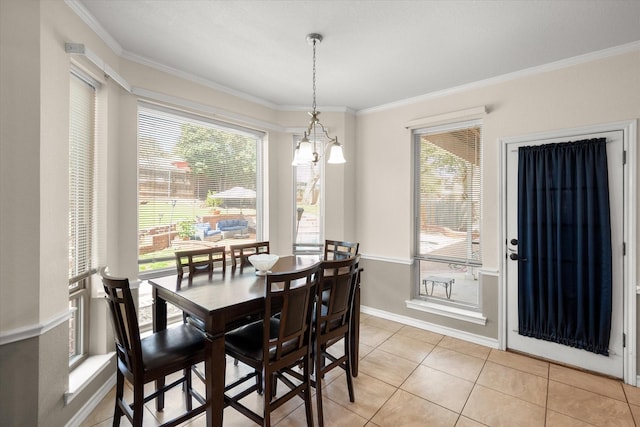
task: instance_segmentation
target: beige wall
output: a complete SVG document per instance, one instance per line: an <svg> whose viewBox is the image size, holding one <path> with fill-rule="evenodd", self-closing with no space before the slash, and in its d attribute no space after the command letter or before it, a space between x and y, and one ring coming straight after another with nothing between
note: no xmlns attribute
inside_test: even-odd
<svg viewBox="0 0 640 427"><path fill-rule="evenodd" d="M69 376L68 361L68 295L67 286L68 246L67 240L68 122L70 56L64 52L64 42L78 39L96 41L97 37L87 29L62 1L31 1L8 0L0 2L0 201L0 320L0 417L2 424L10 426L63 425L79 411L113 372L113 364L69 404L64 401ZM105 353L104 331L93 347Z"/></svg>
<svg viewBox="0 0 640 427"><path fill-rule="evenodd" d="M382 259L383 264L398 263L396 268L371 268L375 273L363 276L363 301L367 306L445 326L456 324L449 319L422 313L404 308L404 301L410 298L413 282L410 278L411 266L404 264L411 259L413 245L412 192L412 162L411 131L405 128L409 122L484 105L490 111L483 117L482 236L482 252L483 270L498 271L503 250L500 241L500 154L499 139L511 136L633 119L640 117L640 51L630 53L534 75L483 86L377 111L363 112L357 116L358 151L356 170L357 237L365 254ZM499 281L493 278L483 282L484 314L488 319L487 327L457 325L466 331L497 339L497 301Z"/></svg>
<svg viewBox="0 0 640 427"><path fill-rule="evenodd" d="M39 6L37 2L28 2L24 5L12 1L0 3L0 84L2 108L0 108L0 166L2 175L0 181L0 255L0 331L39 321L40 244L40 160L39 156L41 116L40 111L40 37ZM25 230L29 230L29 237L25 239ZM16 33L25 35L21 37L13 37Z"/></svg>

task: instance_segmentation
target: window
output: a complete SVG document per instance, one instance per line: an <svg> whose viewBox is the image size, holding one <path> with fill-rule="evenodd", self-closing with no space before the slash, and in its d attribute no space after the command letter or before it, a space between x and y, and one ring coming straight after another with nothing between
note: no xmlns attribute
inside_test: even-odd
<svg viewBox="0 0 640 427"><path fill-rule="evenodd" d="M473 121L444 126L419 129L414 132L416 171L415 193L416 221L416 263L418 267L416 294L419 298L445 304L458 305L469 308L478 308L479 302L478 269L481 265L480 254L481 153L481 122Z"/></svg>
<svg viewBox="0 0 640 427"><path fill-rule="evenodd" d="M214 121L203 117L147 105L141 103L138 113L138 133L139 271L144 274L175 268L174 250L200 247L204 245L225 246L262 239L262 172L261 163L263 134L257 131Z"/></svg>
<svg viewBox="0 0 640 427"><path fill-rule="evenodd" d="M97 83L79 72L72 72L70 80L69 164L69 271L69 308L72 314L69 323L69 362L72 369L88 355L88 327L90 295L90 275L96 272L92 247L94 243L95 167L95 112Z"/></svg>
<svg viewBox="0 0 640 427"><path fill-rule="evenodd" d="M324 241L323 206L323 181L324 163L321 157L320 161L294 165L294 194L295 206L294 217L293 250L294 254L319 254L323 252ZM297 136L294 140L294 149L302 138ZM322 147L319 152L324 153ZM322 141L321 147L325 145Z"/></svg>

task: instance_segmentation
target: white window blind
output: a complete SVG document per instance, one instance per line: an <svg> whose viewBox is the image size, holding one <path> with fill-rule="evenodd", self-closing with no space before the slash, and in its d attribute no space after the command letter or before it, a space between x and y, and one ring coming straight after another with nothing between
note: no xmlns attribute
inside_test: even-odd
<svg viewBox="0 0 640 427"><path fill-rule="evenodd" d="M480 265L479 253L480 237L480 176L481 142L482 138L480 122L467 122L458 125L422 129L414 132L418 175L417 208L418 224L417 237L418 247L416 252L419 259L447 262L454 262L469 265Z"/></svg>
<svg viewBox="0 0 640 427"><path fill-rule="evenodd" d="M294 238L293 247L294 253L302 254L307 253L322 253L324 245L323 203L324 167L324 158L317 162L302 163L294 166L295 185L294 192L295 201L294 224ZM325 142L323 138L316 142L316 150L321 153L325 152ZM292 148L296 147L302 136L295 136Z"/></svg>
<svg viewBox="0 0 640 427"><path fill-rule="evenodd" d="M94 196L94 162L95 140L95 87L84 79L72 73L70 81L69 172L69 275L70 283L79 277L88 275L92 268L92 235Z"/></svg>
<svg viewBox="0 0 640 427"><path fill-rule="evenodd" d="M261 239L262 209L262 175L261 164L263 133L254 130L156 106L141 104L138 111L138 186L139 208L139 264L141 273L175 267L174 252L177 246L186 247L202 244L228 245ZM240 229L216 234L218 221L241 221Z"/></svg>
<svg viewBox="0 0 640 427"><path fill-rule="evenodd" d="M91 274L95 272L96 266L93 262L95 241L96 165L95 145L96 135L96 91L97 83L83 73L73 71L70 78L69 126L69 163L68 176L69 184L68 215L69 261L68 269L69 307L71 314L69 321L69 364L72 369L79 365L89 354L89 324Z"/></svg>

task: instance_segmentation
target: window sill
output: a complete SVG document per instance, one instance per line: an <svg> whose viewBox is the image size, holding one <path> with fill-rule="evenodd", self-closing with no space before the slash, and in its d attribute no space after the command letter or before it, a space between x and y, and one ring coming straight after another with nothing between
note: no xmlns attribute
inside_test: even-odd
<svg viewBox="0 0 640 427"><path fill-rule="evenodd" d="M92 356L88 358L72 371L69 373L69 386L67 391L64 396L65 405L68 405L84 388L88 384L104 369L105 369L114 356L116 352L112 352L105 354Z"/></svg>
<svg viewBox="0 0 640 427"><path fill-rule="evenodd" d="M413 309L429 313L460 320L484 326L486 325L487 318L483 316L480 312L434 303L422 300L414 300L405 301L407 308Z"/></svg>

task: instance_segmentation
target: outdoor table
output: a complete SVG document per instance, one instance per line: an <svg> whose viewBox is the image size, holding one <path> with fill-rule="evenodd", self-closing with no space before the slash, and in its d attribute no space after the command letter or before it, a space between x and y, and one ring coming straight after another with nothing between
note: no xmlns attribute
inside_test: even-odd
<svg viewBox="0 0 640 427"><path fill-rule="evenodd" d="M257 276L253 268L245 267L242 272L214 273L211 278L206 274L195 275L191 278L185 276L180 280L177 275L149 279L153 297L153 327L156 332L167 328L167 301L184 311L203 320L205 324L207 353L205 362L206 392L207 401L206 426L222 426L224 405L225 365L225 335L235 323L251 315L264 312L265 277ZM280 258L271 271L275 273L282 272L291 272L308 267L321 261L318 256L286 256ZM357 374L357 326L359 319L359 307L357 307L353 317L355 329L352 335L352 362Z"/></svg>
<svg viewBox="0 0 640 427"><path fill-rule="evenodd" d="M429 292L427 291L428 284L431 284L431 291L428 295L433 295L434 285L444 286L445 290L447 299L450 299L451 295L452 287L455 280L454 278L438 276L428 276L423 279L423 284L425 288L425 293Z"/></svg>

